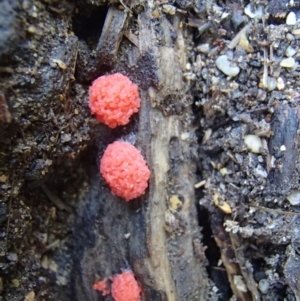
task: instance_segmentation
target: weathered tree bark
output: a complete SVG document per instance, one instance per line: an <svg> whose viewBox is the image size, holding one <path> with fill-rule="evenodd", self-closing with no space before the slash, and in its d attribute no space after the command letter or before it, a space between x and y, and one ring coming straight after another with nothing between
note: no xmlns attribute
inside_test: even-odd
<svg viewBox="0 0 300 301"><path fill-rule="evenodd" d="M272 130L273 134L270 139L269 146L270 157L269 159L270 171L268 177L268 183L266 191L266 194L285 197L293 187L293 185L298 184L298 176L295 177L295 183L293 183L293 175L295 171L298 152L298 144L299 138L298 129L299 125L298 112L298 107L291 107L287 104L282 105L278 105L274 113L272 124Z"/></svg>
<svg viewBox="0 0 300 301"><path fill-rule="evenodd" d="M172 301L195 300L205 300L209 283L206 272L204 250L201 244L201 235L197 219L194 193L195 169L192 153L192 112L182 75L180 59L184 61L185 49L183 34L179 27L179 20L177 16L173 25L162 15L159 30L153 26L151 9L146 9L139 16L139 49L132 45L127 49L131 67L120 64L115 67L116 71L125 69L139 85L142 102L137 125L133 131L137 136L136 145L146 157L152 172L148 193L137 200L127 203L111 194L105 183L99 178L96 169L88 193L84 198L75 232L76 242L74 273L74 297L78 300L100 300L101 293L92 290L93 283L99 278L109 277L128 267L126 262L128 262L142 288L142 300L168 300ZM176 30L177 38L173 41L170 30Z"/></svg>

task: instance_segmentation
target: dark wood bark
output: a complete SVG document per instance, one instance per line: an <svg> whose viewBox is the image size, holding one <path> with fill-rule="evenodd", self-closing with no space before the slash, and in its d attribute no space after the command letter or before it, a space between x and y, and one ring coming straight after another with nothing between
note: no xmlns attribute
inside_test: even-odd
<svg viewBox="0 0 300 301"><path fill-rule="evenodd" d="M268 183L266 191L266 194L287 196L287 194L293 186L293 175L295 171L298 152L298 129L299 125L298 112L298 107L292 107L288 104L278 105L275 111L272 122L272 130L273 134L270 139L269 144L269 157L270 171L268 177Z"/></svg>
<svg viewBox="0 0 300 301"><path fill-rule="evenodd" d="M78 300L99 300L100 293L92 290L92 286L98 277L102 279L116 274L129 267L133 270L142 288L143 293L142 300L168 300L204 300L208 289L208 279L206 275L204 249L202 250L200 229L198 225L194 193L195 169L192 153L192 112L182 75L180 59L185 59L183 32L179 29L179 17L175 17L174 27L177 32L177 39L172 43L170 29L172 25L162 16L160 31L154 29L151 10L146 9L139 17L139 48L131 44L126 54L129 59L129 64L124 65L121 60L114 70L125 69L139 85L142 102L137 124L133 131L136 136L136 146L142 150L152 171L149 190L145 196L128 203L121 199L112 195L104 182L99 177L97 170L94 174L89 193L85 196L75 232L76 242L74 280L75 286L74 297ZM112 52L110 48L97 49L105 57ZM176 100L181 100L181 109L175 113ZM176 207L171 203L174 199L178 201ZM182 133L188 133L188 138L183 138ZM108 36L105 30L101 35ZM104 27L110 33L110 27Z"/></svg>

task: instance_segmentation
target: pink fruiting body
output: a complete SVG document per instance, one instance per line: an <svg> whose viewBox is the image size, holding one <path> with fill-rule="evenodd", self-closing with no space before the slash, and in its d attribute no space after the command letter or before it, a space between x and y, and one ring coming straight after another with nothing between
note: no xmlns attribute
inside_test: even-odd
<svg viewBox="0 0 300 301"><path fill-rule="evenodd" d="M107 278L104 279L104 280L96 282L93 286L93 289L96 290L101 291L103 296L110 294L110 291L107 284Z"/></svg>
<svg viewBox="0 0 300 301"><path fill-rule="evenodd" d="M145 191L148 185L148 181L151 173L139 150L132 145L126 142L116 141L108 146L104 153L104 154L100 161L100 171L103 177L106 181L115 195L122 197L127 201L129 201L142 195Z"/></svg>
<svg viewBox="0 0 300 301"><path fill-rule="evenodd" d="M120 125L127 125L131 116L139 110L140 106L140 99L137 85L133 83L129 78L119 73L99 77L95 80L89 90L89 104L92 114L94 114L99 121L107 125L111 128L114 128Z"/></svg>
<svg viewBox="0 0 300 301"><path fill-rule="evenodd" d="M112 278L111 292L112 296L115 300L116 301L140 301L141 295L141 289L139 285L136 280L132 271L124 271L123 273L116 276Z"/></svg>

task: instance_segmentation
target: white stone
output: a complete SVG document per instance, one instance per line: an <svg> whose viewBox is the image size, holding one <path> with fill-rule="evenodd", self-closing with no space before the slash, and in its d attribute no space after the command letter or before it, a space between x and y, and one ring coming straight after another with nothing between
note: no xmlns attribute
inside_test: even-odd
<svg viewBox="0 0 300 301"><path fill-rule="evenodd" d="M292 31L292 34L295 35L300 35L300 29L296 29Z"/></svg>
<svg viewBox="0 0 300 301"><path fill-rule="evenodd" d="M164 4L162 7L163 12L164 12L170 15L175 15L176 11L176 7L172 6L174 5Z"/></svg>
<svg viewBox="0 0 300 301"><path fill-rule="evenodd" d="M207 54L210 50L210 45L207 43L203 44L201 44L197 46L197 50L202 53Z"/></svg>
<svg viewBox="0 0 300 301"><path fill-rule="evenodd" d="M290 46L288 46L288 48L286 50L286 55L287 57L291 57L295 55L297 52L297 50Z"/></svg>
<svg viewBox="0 0 300 301"><path fill-rule="evenodd" d="M300 203L300 191L293 191L286 197L288 201L289 201L291 205L299 205Z"/></svg>
<svg viewBox="0 0 300 301"><path fill-rule="evenodd" d="M239 73L240 69L240 68L228 60L228 59L227 55L220 55L216 60L216 65L218 69L228 76L234 77L235 76Z"/></svg>
<svg viewBox="0 0 300 301"><path fill-rule="evenodd" d="M245 7L244 12L245 14L251 18L256 19L261 19L264 13L264 7L261 5L260 5L256 7L251 3L250 3Z"/></svg>
<svg viewBox="0 0 300 301"><path fill-rule="evenodd" d="M290 57L288 58L281 59L283 60L280 62L280 66L288 68L293 68L295 66L295 62L296 63L294 58Z"/></svg>
<svg viewBox="0 0 300 301"><path fill-rule="evenodd" d="M221 172L222 176L226 176L224 175L228 174L228 169L225 167L224 167L220 169L220 174Z"/></svg>
<svg viewBox="0 0 300 301"><path fill-rule="evenodd" d="M218 85L220 81L220 78L218 77L212 76L211 81L212 79L212 85Z"/></svg>
<svg viewBox="0 0 300 301"><path fill-rule="evenodd" d="M259 281L258 288L259 289L261 293L266 294L268 291L270 287L269 281L266 279L262 279Z"/></svg>
<svg viewBox="0 0 300 301"><path fill-rule="evenodd" d="M278 77L277 80L277 89L279 90L283 90L285 87L285 83L283 79L281 78L283 77Z"/></svg>
<svg viewBox="0 0 300 301"><path fill-rule="evenodd" d="M182 133L181 136L181 140L183 140L184 141L189 139L190 137L190 133L186 132L184 133Z"/></svg>
<svg viewBox="0 0 300 301"><path fill-rule="evenodd" d="M247 135L244 137L244 141L248 148L250 152L255 153L260 153L261 148L263 148L262 140L258 136L254 135Z"/></svg>
<svg viewBox="0 0 300 301"><path fill-rule="evenodd" d="M287 16L286 20L286 24L289 25L295 25L297 21L296 16L297 15L293 12L290 12Z"/></svg>
<svg viewBox="0 0 300 301"><path fill-rule="evenodd" d="M280 149L282 152L286 151L286 146L285 145L281 145L280 148Z"/></svg>

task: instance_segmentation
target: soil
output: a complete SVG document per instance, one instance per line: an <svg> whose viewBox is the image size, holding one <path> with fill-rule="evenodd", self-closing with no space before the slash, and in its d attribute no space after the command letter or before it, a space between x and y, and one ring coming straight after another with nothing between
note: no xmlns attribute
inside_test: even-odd
<svg viewBox="0 0 300 301"><path fill-rule="evenodd" d="M299 235L300 231L299 154L299 80L300 2L283 0L129 1L82 0L72 1L42 0L5 0L0 3L0 294L0 300L114 300L110 294L105 296L91 287L99 280L108 279L126 269L132 269L142 290L141 300L263 300L300 300L300 278ZM108 144L118 139L126 140L136 145L148 162L152 175L147 193L130 204L113 195L99 173L99 160ZM127 126L110 129L91 116L88 105L88 90L92 81L99 76L120 71L138 84L142 101L141 111L133 117Z"/></svg>

